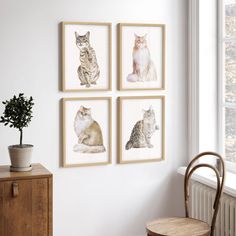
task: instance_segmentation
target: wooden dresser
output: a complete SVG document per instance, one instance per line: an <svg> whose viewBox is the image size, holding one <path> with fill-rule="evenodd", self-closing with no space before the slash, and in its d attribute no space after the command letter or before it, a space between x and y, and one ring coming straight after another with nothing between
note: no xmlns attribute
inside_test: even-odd
<svg viewBox="0 0 236 236"><path fill-rule="evenodd" d="M33 170L29 172L9 172L9 166L0 166L0 236L52 236L52 174L40 164L33 164Z"/></svg>

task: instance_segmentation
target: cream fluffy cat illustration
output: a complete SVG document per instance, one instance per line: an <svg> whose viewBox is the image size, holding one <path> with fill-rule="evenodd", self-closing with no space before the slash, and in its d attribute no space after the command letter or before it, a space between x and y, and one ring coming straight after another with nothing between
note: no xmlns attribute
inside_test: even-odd
<svg viewBox="0 0 236 236"><path fill-rule="evenodd" d="M105 148L103 144L103 140L102 131L100 126L92 117L91 112L91 108L87 108L83 106L80 106L80 108L77 113L74 122L74 130L78 138L78 142L79 143L74 146L74 150L75 152L88 153L96 153L105 152Z"/></svg>
<svg viewBox="0 0 236 236"><path fill-rule="evenodd" d="M133 72L127 76L127 81L132 82L137 82L156 81L157 79L157 75L154 63L151 59L150 52L147 43L147 34L143 36L139 36L135 34L135 40L133 50Z"/></svg>

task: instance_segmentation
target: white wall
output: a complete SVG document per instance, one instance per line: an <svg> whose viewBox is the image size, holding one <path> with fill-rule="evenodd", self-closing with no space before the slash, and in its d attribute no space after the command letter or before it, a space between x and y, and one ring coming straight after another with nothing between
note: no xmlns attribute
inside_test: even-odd
<svg viewBox="0 0 236 236"><path fill-rule="evenodd" d="M182 181L176 174L176 169L187 161L187 35L187 0L147 0L143 1L135 0L97 0L40 0L0 0L0 101L4 100L20 92L33 96L35 100L34 116L31 126L25 130L24 142L35 144L33 161L42 163L54 173L54 236L61 236L107 236L145 236L145 222L159 216L183 214ZM113 164L108 166L89 167L64 169L60 167L61 147L60 107L59 102L62 97L83 96L103 96L103 93L63 93L59 91L60 71L60 54L59 25L60 21L105 21L113 23L113 93L105 93L113 96ZM120 165L116 164L116 97L120 95L127 95L127 92L116 92L117 57L116 50L116 26L118 22L165 23L167 28L166 69L167 80L166 119L166 160L158 163L134 164ZM18 135L15 131L0 125L0 164L9 164L7 146L18 142ZM132 92L132 95L146 95L152 92ZM4 108L0 104L0 113ZM161 94L154 91L152 94Z"/></svg>

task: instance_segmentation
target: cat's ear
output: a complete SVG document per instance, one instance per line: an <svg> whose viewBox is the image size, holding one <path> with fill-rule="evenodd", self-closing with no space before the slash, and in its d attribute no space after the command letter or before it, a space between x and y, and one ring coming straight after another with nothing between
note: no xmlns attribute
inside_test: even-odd
<svg viewBox="0 0 236 236"><path fill-rule="evenodd" d="M78 36L79 36L77 32L75 30L75 37L78 38Z"/></svg>
<svg viewBox="0 0 236 236"><path fill-rule="evenodd" d="M145 39L147 38L147 33L142 37Z"/></svg>
<svg viewBox="0 0 236 236"><path fill-rule="evenodd" d="M82 104L79 109L79 111L83 111L84 108Z"/></svg>
<svg viewBox="0 0 236 236"><path fill-rule="evenodd" d="M149 110L153 110L152 105L150 105Z"/></svg>
<svg viewBox="0 0 236 236"><path fill-rule="evenodd" d="M135 33L134 34L136 40L139 36Z"/></svg>
<svg viewBox="0 0 236 236"><path fill-rule="evenodd" d="M86 36L89 40L90 35L90 31L89 30L86 34Z"/></svg>
<svg viewBox="0 0 236 236"><path fill-rule="evenodd" d="M145 109L142 109L142 110L143 115L146 111Z"/></svg>

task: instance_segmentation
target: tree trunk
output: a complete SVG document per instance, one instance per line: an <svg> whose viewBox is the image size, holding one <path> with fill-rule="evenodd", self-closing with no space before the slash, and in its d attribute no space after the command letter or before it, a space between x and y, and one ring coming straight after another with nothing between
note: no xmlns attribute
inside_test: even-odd
<svg viewBox="0 0 236 236"><path fill-rule="evenodd" d="M23 130L21 128L20 133L20 146L22 146L22 140L23 136L22 138L23 134Z"/></svg>

